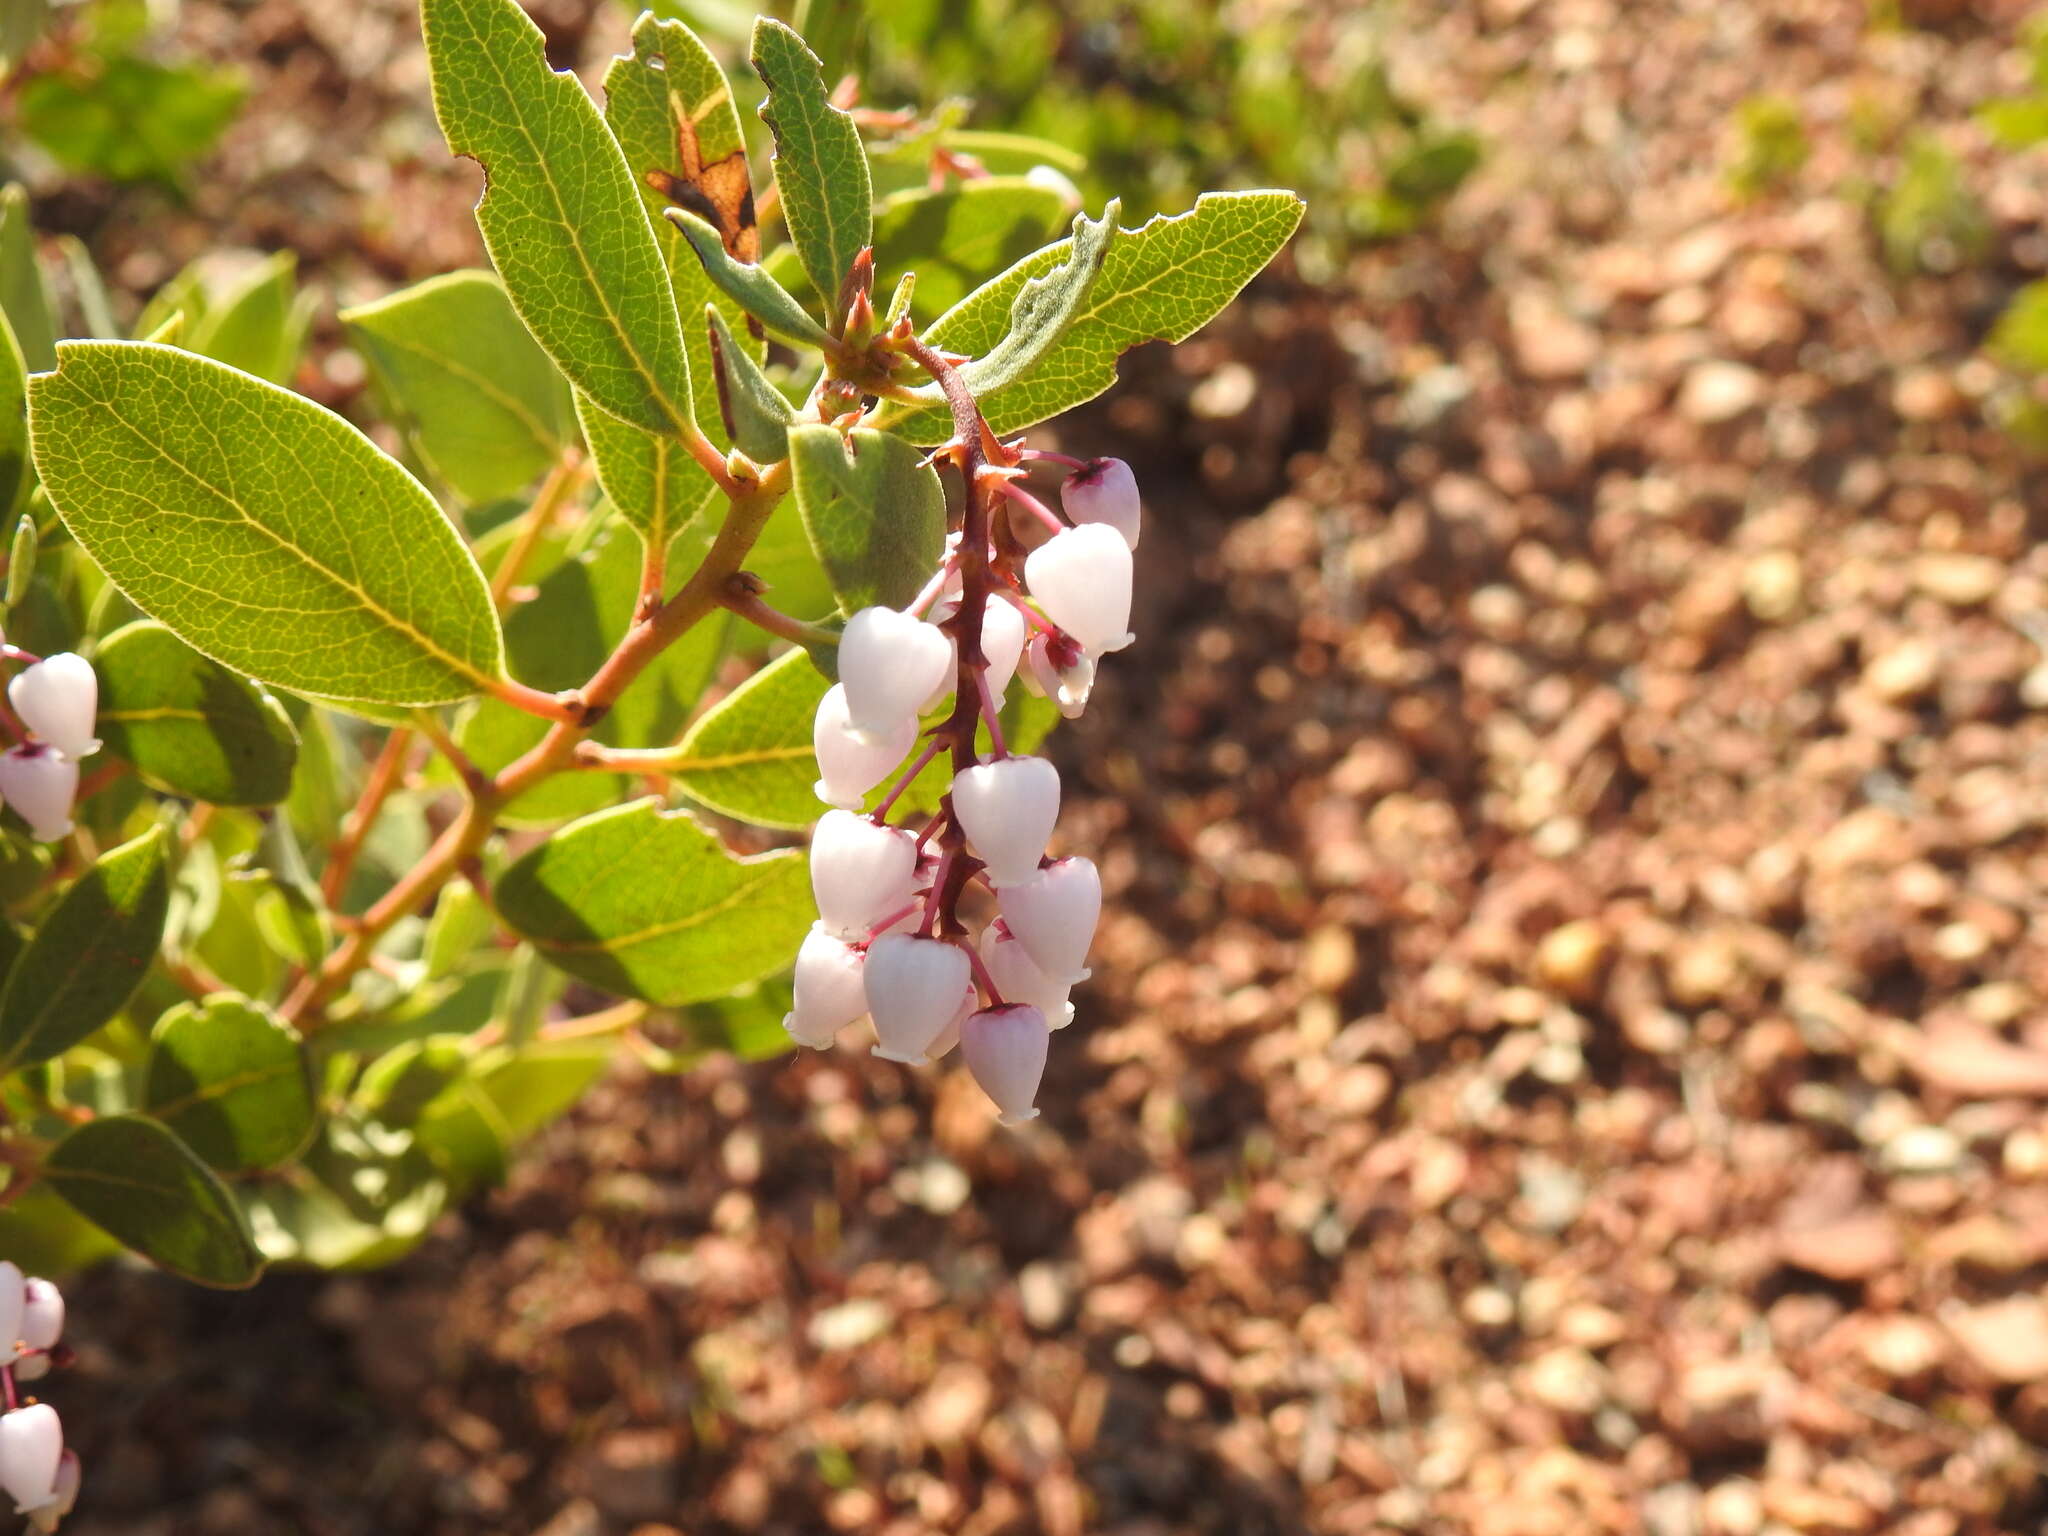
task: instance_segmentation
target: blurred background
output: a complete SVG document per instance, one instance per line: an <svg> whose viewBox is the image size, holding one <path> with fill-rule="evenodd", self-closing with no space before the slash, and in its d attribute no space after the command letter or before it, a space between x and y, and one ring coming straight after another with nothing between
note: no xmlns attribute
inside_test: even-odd
<svg viewBox="0 0 2048 1536"><path fill-rule="evenodd" d="M2048 294L2048 28L2014 0L880 0L809 16L809 31L873 106L939 106L1071 144L1090 203L1121 193L1129 223L1211 186L1291 185L1312 205L1291 252L1194 342L1132 354L1119 387L1041 440L1131 459L1149 498L1136 646L1052 747L1071 788L1064 839L1102 862L1109 891L1093 979L1028 1134L997 1131L963 1077L908 1075L850 1052L614 1076L395 1268L218 1296L137 1271L100 1270L71 1292L80 1359L61 1404L89 1477L73 1533L621 1536L1478 1532L1478 1536L1986 1536L2044 1530L2048 1452ZM469 212L481 178L435 131L413 13L401 0L80 0L15 64L0 111L47 252L91 251L125 320L202 250L266 255L308 343L282 364L297 387L347 413L365 386L334 309L483 256ZM594 80L632 19L609 0L542 0L553 60ZM719 46L736 44L751 6L667 0Z"/></svg>

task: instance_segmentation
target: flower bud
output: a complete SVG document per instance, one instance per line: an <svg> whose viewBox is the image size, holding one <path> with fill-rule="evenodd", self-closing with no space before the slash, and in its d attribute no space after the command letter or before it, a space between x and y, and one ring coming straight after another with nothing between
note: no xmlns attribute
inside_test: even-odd
<svg viewBox="0 0 2048 1536"><path fill-rule="evenodd" d="M1054 700L1065 718L1078 718L1085 711L1097 670L1094 659L1068 639L1042 633L1031 638L1026 653L1026 678L1040 695ZM1058 663L1057 654L1062 648L1071 649L1074 660L1064 667Z"/></svg>
<svg viewBox="0 0 2048 1536"><path fill-rule="evenodd" d="M53 1485L51 1498L42 1504L23 1511L41 1536L49 1536L72 1511L77 1499L81 1483L81 1467L77 1454L67 1449L62 1453Z"/></svg>
<svg viewBox="0 0 2048 1536"><path fill-rule="evenodd" d="M866 999L877 1039L874 1054L886 1060L919 1063L958 1010L961 994L969 984L970 962L965 951L953 943L914 936L884 935L870 944L864 967Z"/></svg>
<svg viewBox="0 0 2048 1536"><path fill-rule="evenodd" d="M951 792L952 809L972 851L988 866L990 881L998 887L1034 879L1057 817L1060 803L1060 781L1056 768L1044 758L1016 755L962 770L956 777Z"/></svg>
<svg viewBox="0 0 2048 1536"><path fill-rule="evenodd" d="M1099 458L1064 482L1061 489L1062 507L1075 524L1096 523L1113 526L1133 551L1139 544L1141 516L1140 498L1133 473L1126 462L1115 458Z"/></svg>
<svg viewBox="0 0 2048 1536"><path fill-rule="evenodd" d="M850 811L834 810L822 817L813 832L810 857L811 882L825 931L842 940L866 942L874 926L907 904L916 890L917 849L911 836Z"/></svg>
<svg viewBox="0 0 2048 1536"><path fill-rule="evenodd" d="M65 1303L57 1287L47 1280L32 1277L26 1281L24 1288L24 1306L18 1336L29 1349L49 1350L57 1344L61 1336L65 1320Z"/></svg>
<svg viewBox="0 0 2048 1536"><path fill-rule="evenodd" d="M1069 999L1070 985L1048 975L1002 922L995 922L984 929L977 945L990 978L1006 1002L1025 1003L1038 1008L1055 1031L1071 1023L1075 1012Z"/></svg>
<svg viewBox="0 0 2048 1536"><path fill-rule="evenodd" d="M971 980L963 995L961 1005L948 1023L926 1049L924 1060L928 1063L937 1062L959 1044L963 1023L980 1007L980 998Z"/></svg>
<svg viewBox="0 0 2048 1536"><path fill-rule="evenodd" d="M1099 654L1123 649L1135 639L1129 628L1133 573L1131 552L1122 535L1106 524L1086 523L1060 531L1026 557L1025 574L1031 593L1054 623L1075 637L1089 652Z"/></svg>
<svg viewBox="0 0 2048 1536"><path fill-rule="evenodd" d="M74 829L71 814L79 779L78 762L47 746L32 743L0 753L0 799L13 806L29 826L33 836L42 841L54 841L65 837Z"/></svg>
<svg viewBox="0 0 2048 1536"><path fill-rule="evenodd" d="M54 655L21 671L8 684L8 699L28 730L69 757L81 758L99 750L101 742L92 735L98 699L97 678L90 664L82 657L68 652Z"/></svg>
<svg viewBox="0 0 2048 1536"><path fill-rule="evenodd" d="M1014 1125L1036 1118L1039 1112L1034 1106L1048 1055L1049 1029L1040 1009L1025 1004L986 1009L970 1016L961 1028L961 1048L969 1071L1000 1111L1000 1123Z"/></svg>
<svg viewBox="0 0 2048 1536"><path fill-rule="evenodd" d="M1043 869L1034 880L1006 887L998 883L998 900L1005 925L1047 975L1072 985L1091 975L1084 962L1100 915L1101 891L1099 872L1091 860L1077 856L1059 859Z"/></svg>
<svg viewBox="0 0 2048 1536"><path fill-rule="evenodd" d="M848 722L844 685L834 685L822 698L814 723L814 750L822 776L813 789L822 802L847 809L858 809L867 793L881 782L908 754L916 740L918 723L914 716L906 716L880 740L865 742L853 734Z"/></svg>
<svg viewBox="0 0 2048 1536"><path fill-rule="evenodd" d="M914 721L925 700L944 683L952 662L952 648L946 636L934 626L892 608L872 605L851 616L841 637L838 656L840 684L845 690L849 728L856 739L871 744L885 738L907 719Z"/></svg>
<svg viewBox="0 0 2048 1536"><path fill-rule="evenodd" d="M56 1496L56 1483L63 1451L61 1424L54 1408L41 1403L0 1414L0 1489L12 1498L18 1509L27 1510L46 1504Z"/></svg>
<svg viewBox="0 0 2048 1536"><path fill-rule="evenodd" d="M839 1030L863 1016L867 1009L860 954L816 923L801 944L794 967L793 1009L784 1016L783 1027L799 1043L821 1051L831 1047Z"/></svg>
<svg viewBox="0 0 2048 1536"><path fill-rule="evenodd" d="M0 1261L0 1364L4 1364L14 1355L16 1343L22 1339L26 1302L26 1284L20 1268L10 1261Z"/></svg>

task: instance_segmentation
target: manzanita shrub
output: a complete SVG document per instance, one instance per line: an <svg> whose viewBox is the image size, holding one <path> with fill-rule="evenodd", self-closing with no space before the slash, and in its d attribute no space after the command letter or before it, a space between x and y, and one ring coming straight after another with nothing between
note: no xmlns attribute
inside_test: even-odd
<svg viewBox="0 0 2048 1536"><path fill-rule="evenodd" d="M0 498L24 514L7 573L0 952L0 1257L52 1274L123 1247L207 1285L247 1286L268 1262L363 1267L403 1253L454 1197L501 1172L511 1145L568 1107L622 1046L671 1069L704 1048L830 1047L868 1015L878 1055L908 1063L959 1053L1007 1121L1031 1116L1049 1036L1069 1019L1101 893L1087 857L1048 858L1060 780L1035 749L1129 634L1139 492L1125 465L1034 450L1018 434L1107 388L1124 349L1193 333L1275 255L1301 216L1290 192L1217 193L1134 231L1077 211L1046 145L981 133L970 155L938 124L920 140L928 184L875 200L865 130L904 139L905 113L865 114L788 27L763 19L751 42L773 144L773 185L757 195L727 77L685 25L645 15L593 98L545 62L541 35L513 0L424 0L434 102L451 149L486 169L478 219L496 270L441 276L341 316L407 457L284 386L305 320L285 267L256 316L187 285L146 311L142 340L19 338L40 280L0 238ZM61 1443L51 1424L13 1430L29 1456L17 1503L54 1510ZM0 1264L0 1334L22 1283Z"/></svg>

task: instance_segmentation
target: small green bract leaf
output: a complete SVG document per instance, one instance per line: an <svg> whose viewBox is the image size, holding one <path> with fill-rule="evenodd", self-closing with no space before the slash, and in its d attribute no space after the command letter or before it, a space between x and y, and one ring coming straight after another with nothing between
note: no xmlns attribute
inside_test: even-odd
<svg viewBox="0 0 2048 1536"><path fill-rule="evenodd" d="M162 939L169 898L165 833L159 827L108 852L68 889L42 922L0 992L0 1073L53 1058L96 1031L127 1003L141 984Z"/></svg>
<svg viewBox="0 0 2048 1536"><path fill-rule="evenodd" d="M793 427L788 436L796 500L808 536L832 583L842 611L848 615L875 603L899 608L912 600L938 567L943 551L946 499L936 473L907 438L862 427L845 436L832 426L814 423Z"/></svg>
<svg viewBox="0 0 2048 1536"><path fill-rule="evenodd" d="M271 1167L301 1149L311 1132L315 1113L309 1068L297 1033L262 1006L234 994L217 994L200 1003L182 1004L165 1013L155 1026L145 1078L144 1109L165 1124L210 1165L224 1173Z"/></svg>
<svg viewBox="0 0 2048 1536"><path fill-rule="evenodd" d="M788 228L810 281L828 308L836 304L841 284L859 252L872 243L872 185L865 152L852 117L832 105L820 61L792 29L765 16L756 22L750 57L769 91L760 113L774 134L776 179Z"/></svg>
<svg viewBox="0 0 2048 1536"><path fill-rule="evenodd" d="M597 109L574 76L548 68L542 34L514 0L423 0L422 16L437 115L452 150L484 164L488 178L477 221L515 308L541 345L573 383L606 411L649 432L685 432L692 420L690 379L670 279L631 173Z"/></svg>
<svg viewBox="0 0 2048 1536"><path fill-rule="evenodd" d="M170 1131L156 1121L133 1114L99 1118L75 1130L52 1150L44 1162L44 1181L82 1215L164 1269L206 1285L239 1289L256 1281L264 1264L230 1195L211 1171Z"/></svg>
<svg viewBox="0 0 2048 1536"><path fill-rule="evenodd" d="M716 306L707 305L705 312L713 341L712 352L722 385L722 414L729 419L734 445L758 463L774 463L786 456L786 433L796 413L748 351L740 345Z"/></svg>
<svg viewBox="0 0 2048 1536"><path fill-rule="evenodd" d="M465 500L477 505L518 496L551 465L574 434L566 382L519 320L494 274L467 270L433 278L378 301L341 312L340 318L373 370L398 419L406 425L421 459Z"/></svg>
<svg viewBox="0 0 2048 1536"><path fill-rule="evenodd" d="M656 801L644 800L599 813L564 828L509 869L496 886L500 914L553 964L607 991L668 1006L729 994L786 966L812 919L806 859L795 851L738 859L686 814L664 812Z"/></svg>
<svg viewBox="0 0 2048 1536"><path fill-rule="evenodd" d="M188 647L165 627L153 621L139 621L109 635L92 657L101 687L97 726L109 751L131 763L151 783L171 793L220 805L255 806L277 804L289 795L299 738L282 706L247 681Z"/></svg>
<svg viewBox="0 0 2048 1536"><path fill-rule="evenodd" d="M476 693L502 675L502 647L495 612L476 562L430 494L350 424L308 400L177 348L131 342L67 342L60 349L58 371L31 380L31 446L45 485L71 533L124 593L199 651L261 681L317 695L395 705L446 703Z"/></svg>
<svg viewBox="0 0 2048 1536"><path fill-rule="evenodd" d="M828 340L825 332L792 295L760 265L738 262L727 253L716 230L697 215L679 208L670 208L664 215L685 236L712 282L748 314L779 335L799 345L816 347Z"/></svg>

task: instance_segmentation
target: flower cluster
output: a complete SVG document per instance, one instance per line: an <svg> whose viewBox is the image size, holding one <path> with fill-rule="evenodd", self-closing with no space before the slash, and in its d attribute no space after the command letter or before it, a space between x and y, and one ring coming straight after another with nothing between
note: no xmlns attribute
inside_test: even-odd
<svg viewBox="0 0 2048 1536"><path fill-rule="evenodd" d="M821 916L799 950L788 1030L800 1043L823 1050L863 1015L872 1020L876 1056L905 1063L930 1062L959 1045L968 1068L1009 1124L1033 1119L1051 1032L1073 1021L1070 988L1090 974L1084 964L1100 911L1101 879L1089 858L1046 856L1062 797L1059 776L1049 761L1008 751L998 716L1012 680L1051 699L1070 718L1085 709L1099 658L1133 642L1128 626L1140 510L1136 480L1120 459L1077 464L1061 490L1062 518L1018 485L1026 459L1057 457L1009 449L1007 463L983 467L996 517L968 517L928 586L905 610L871 606L851 616L839 644L839 681L822 700L813 727L820 799L832 807L814 831L810 870ZM950 748L951 790L919 828L891 824L888 813L928 763ZM996 916L973 938L961 914L962 896L977 886L992 892ZM1026 554L1009 517L1013 512L1040 521L1050 533ZM906 767L926 717L951 695L955 703ZM898 779L871 811L863 803L899 767Z"/></svg>
<svg viewBox="0 0 2048 1536"><path fill-rule="evenodd" d="M36 1532L53 1533L76 1502L80 1484L80 1458L64 1447L61 1424L53 1407L21 1396L20 1385L40 1379L64 1353L60 1340L66 1315L62 1296L49 1281L25 1276L15 1264L0 1260L0 1392L4 1392L4 1411L0 1411L0 1487Z"/></svg>
<svg viewBox="0 0 2048 1536"><path fill-rule="evenodd" d="M7 699L30 735L0 756L0 800L14 807L38 840L53 841L68 836L74 826L70 814L79 788L79 760L99 750L101 742L93 736L99 686L90 662L70 652L39 659L8 645L3 654L30 663L8 683Z"/></svg>

